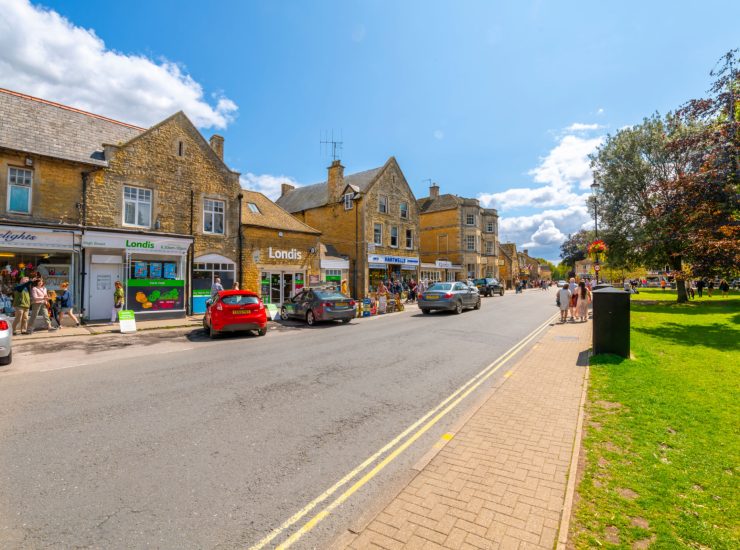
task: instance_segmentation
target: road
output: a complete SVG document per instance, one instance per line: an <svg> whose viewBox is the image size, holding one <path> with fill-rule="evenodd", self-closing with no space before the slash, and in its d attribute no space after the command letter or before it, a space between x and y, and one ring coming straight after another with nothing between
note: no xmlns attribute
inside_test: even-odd
<svg viewBox="0 0 740 550"><path fill-rule="evenodd" d="M553 292L532 291L483 299L483 309L458 315L442 313L424 316L417 310L313 328L293 324L272 331L265 337L227 336L211 342L200 331L53 339L17 350L13 366L0 371L0 548L76 547L117 548L245 548L262 541L273 548L349 488L367 468L310 511L305 507L557 312ZM501 368L365 483L294 543L293 548L323 548L347 527L357 524L411 477L412 467L507 370ZM279 526L303 508L305 515L282 531Z"/></svg>

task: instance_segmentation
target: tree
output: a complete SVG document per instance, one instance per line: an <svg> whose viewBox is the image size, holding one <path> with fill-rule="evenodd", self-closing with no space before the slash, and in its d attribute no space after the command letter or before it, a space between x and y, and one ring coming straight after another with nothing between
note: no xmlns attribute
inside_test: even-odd
<svg viewBox="0 0 740 550"><path fill-rule="evenodd" d="M589 243L593 241L594 234L592 231L582 230L573 234L569 234L567 238L561 245L561 252L560 256L562 260L561 265L566 265L573 269L575 268L575 263L586 258L586 250Z"/></svg>

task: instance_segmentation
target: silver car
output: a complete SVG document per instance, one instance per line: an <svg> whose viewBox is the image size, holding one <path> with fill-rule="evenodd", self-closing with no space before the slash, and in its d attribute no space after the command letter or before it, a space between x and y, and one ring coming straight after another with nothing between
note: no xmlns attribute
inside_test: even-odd
<svg viewBox="0 0 740 550"><path fill-rule="evenodd" d="M338 320L348 324L356 315L356 302L348 296L342 294L332 289L309 288L303 290L285 302L281 309L281 317L284 321L290 318L305 320L308 325L312 326L319 321L333 321Z"/></svg>
<svg viewBox="0 0 740 550"><path fill-rule="evenodd" d="M418 297L418 305L423 314L427 314L434 310L444 310L453 311L457 314L462 313L463 309L480 309L481 305L481 299L480 294L475 286L467 284L463 282L446 282L444 283L435 283Z"/></svg>
<svg viewBox="0 0 740 550"><path fill-rule="evenodd" d="M0 365L9 365L12 361L12 324L10 319L4 314L0 314Z"/></svg>

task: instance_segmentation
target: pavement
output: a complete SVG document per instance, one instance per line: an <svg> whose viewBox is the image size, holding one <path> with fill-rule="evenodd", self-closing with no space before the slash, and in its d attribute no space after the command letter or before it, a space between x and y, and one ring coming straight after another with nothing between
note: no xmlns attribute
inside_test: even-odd
<svg viewBox="0 0 740 550"><path fill-rule="evenodd" d="M361 529L346 532L335 541L334 548L363 549L542 549L565 548L572 505L585 395L592 323L556 324L511 370L485 401L458 430L448 432L434 449L426 464L420 465L418 473L378 514Z"/></svg>

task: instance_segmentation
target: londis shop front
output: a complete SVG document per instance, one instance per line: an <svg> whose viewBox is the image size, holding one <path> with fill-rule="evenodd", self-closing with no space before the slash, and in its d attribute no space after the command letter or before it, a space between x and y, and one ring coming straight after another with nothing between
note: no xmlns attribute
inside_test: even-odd
<svg viewBox="0 0 740 550"><path fill-rule="evenodd" d="M125 293L125 309L134 311L138 319L148 319L182 317L186 315L187 254L193 238L145 234L128 234L93 232L86 232L82 239L87 269L86 286L89 305L87 315L90 320L101 320L112 317L114 281L122 281Z"/></svg>

